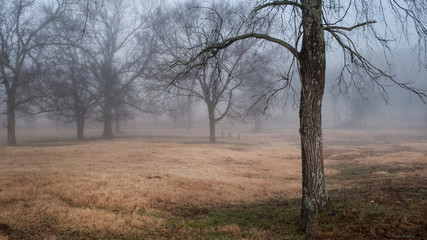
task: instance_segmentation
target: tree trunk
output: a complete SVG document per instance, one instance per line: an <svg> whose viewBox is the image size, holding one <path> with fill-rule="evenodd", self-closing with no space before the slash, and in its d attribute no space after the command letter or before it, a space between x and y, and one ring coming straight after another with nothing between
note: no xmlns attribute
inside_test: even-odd
<svg viewBox="0 0 427 240"><path fill-rule="evenodd" d="M84 138L84 120L85 122L84 118L78 118L77 121L77 139L79 140L83 140Z"/></svg>
<svg viewBox="0 0 427 240"><path fill-rule="evenodd" d="M105 138L111 138L115 135L113 135L112 126L112 114L111 107L109 107L105 106L103 113L103 122L104 126L103 131L103 135L101 135Z"/></svg>
<svg viewBox="0 0 427 240"><path fill-rule="evenodd" d="M209 108L208 110L209 116L209 120L210 136L210 143L214 143L216 142L215 129L215 118L214 109Z"/></svg>
<svg viewBox="0 0 427 240"><path fill-rule="evenodd" d="M105 83L103 91L104 98L103 119L103 132L102 137L105 138L113 138L113 131L112 127L113 117L113 106L112 102L113 102L111 94L114 78L112 63L112 59L106 59L106 62L103 71L103 76Z"/></svg>
<svg viewBox="0 0 427 240"><path fill-rule="evenodd" d="M110 96L108 88L105 92L105 103L103 111L103 135L101 135L105 138L112 138L113 136L112 123L113 119L112 112L111 101Z"/></svg>
<svg viewBox="0 0 427 240"><path fill-rule="evenodd" d="M7 145L12 146L13 146L17 145L16 141L16 137L15 133L16 125L15 113L14 104L14 100L9 97L7 107Z"/></svg>
<svg viewBox="0 0 427 240"><path fill-rule="evenodd" d="M322 137L322 118L321 114L322 106L322 101L325 84L325 71L326 67L325 52L325 44L322 25L322 0L306 0L301 2L304 7L302 14L304 33L300 57L301 96L300 111L300 128L302 159L302 219L302 229L309 234L313 234L312 221L319 213L326 211L332 213L333 212L327 192L324 171Z"/></svg>
<svg viewBox="0 0 427 240"><path fill-rule="evenodd" d="M103 113L103 135L101 135L105 138L113 138L112 121L113 121L112 106L111 91L110 93L111 87L111 82L110 75L107 74L106 81L107 81L104 88L104 97L105 99Z"/></svg>

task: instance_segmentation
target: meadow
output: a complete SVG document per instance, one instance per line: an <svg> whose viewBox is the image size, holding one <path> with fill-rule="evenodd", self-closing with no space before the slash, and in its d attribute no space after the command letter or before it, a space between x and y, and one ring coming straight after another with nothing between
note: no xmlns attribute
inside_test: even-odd
<svg viewBox="0 0 427 240"><path fill-rule="evenodd" d="M207 138L200 135L171 130L160 133L122 134L111 140L107 140L91 137L81 143L67 138L36 138L30 134L15 147L0 146L0 239L282 239L311 239L299 230L301 183L301 167L299 137L297 130L284 130L259 133L241 133L238 140L236 136L218 138L218 144L209 144ZM366 131L326 129L324 134L325 171L330 196L338 214L334 216L320 215L316 220L316 239L423 239L427 234L427 131L405 130L384 130Z"/></svg>

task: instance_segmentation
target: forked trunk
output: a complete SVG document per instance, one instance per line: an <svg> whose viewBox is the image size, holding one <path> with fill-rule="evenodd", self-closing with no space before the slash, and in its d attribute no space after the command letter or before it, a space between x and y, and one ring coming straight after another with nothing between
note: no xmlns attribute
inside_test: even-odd
<svg viewBox="0 0 427 240"><path fill-rule="evenodd" d="M323 93L324 95L326 62L325 57L325 44L322 25L322 0L307 0L301 2L304 7L302 16L304 32L300 57L301 97L300 110L300 128L302 159L302 226L304 231L308 233L313 233L312 224L312 220L320 213L325 211L333 213L329 198L327 193L324 172L322 134L322 118L321 114L322 106Z"/></svg>

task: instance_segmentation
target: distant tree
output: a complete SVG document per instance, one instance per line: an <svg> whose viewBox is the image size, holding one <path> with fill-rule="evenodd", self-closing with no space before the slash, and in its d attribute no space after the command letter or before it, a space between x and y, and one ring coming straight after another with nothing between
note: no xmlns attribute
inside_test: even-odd
<svg viewBox="0 0 427 240"><path fill-rule="evenodd" d="M216 30L211 31L213 36L200 45L197 52L191 58L183 59L180 66L190 69L198 68L202 65L208 65L210 59L217 59L222 49L226 49L248 38L254 38L280 45L292 56L290 67L298 73L301 83L300 106L300 129L302 157L302 229L309 234L314 234L313 219L321 212L335 213L330 201L326 188L323 158L322 123L321 111L325 80L327 49L335 49L343 60L343 68L338 80L340 88L359 87L368 85L372 88L378 88L385 98L387 96L384 84L384 79L414 93L422 99L426 98L426 92L413 88L408 84L400 82L362 55L356 33L360 33L367 43L374 42L386 50L390 50L390 42L386 37L396 35L395 27L404 30L396 32L409 40L414 38L409 36L409 29L414 29L418 35L418 50L425 52L418 57L426 57L425 50L427 36L426 1L367 1L363 0L349 1L321 0L288 0L280 1L261 0L256 2L251 11L244 15L239 15L241 21L234 25L237 31L226 34L222 30L223 25L218 25ZM393 28L387 24L390 16L394 16L398 24L393 24ZM213 14L217 12L214 8L207 7L208 12ZM419 61L427 66L424 58ZM385 32L385 37L381 36L381 32Z"/></svg>
<svg viewBox="0 0 427 240"><path fill-rule="evenodd" d="M116 1L103 1L101 6L97 6L89 7L88 10L91 17L87 20L84 37L88 43L83 46L80 46L91 59L91 68L96 79L99 83L101 95L100 106L102 110L102 120L104 124L103 137L108 138L113 137L112 125L114 117L112 109L120 107L125 95L137 88L136 83L137 81L148 77L155 67L154 62L157 47L154 39L149 32L147 27L149 18L154 6L148 6L149 1L137 2L122 0ZM142 110L144 109L137 102L130 104ZM96 4L96 2L91 2L87 4ZM143 8L143 13L138 11Z"/></svg>
<svg viewBox="0 0 427 240"><path fill-rule="evenodd" d="M226 117L231 118L241 117L242 112L238 103L238 95L242 94L242 90L247 81L264 62L260 61L260 54L255 48L254 41L242 41L227 50L217 54L214 58L208 59L205 65L201 68L194 68L184 74L176 76L163 77L163 81L167 81L166 86L178 89L180 94L205 102L208 112L209 125L210 133L210 142L216 142L215 129L216 124ZM165 17L159 21L163 26L157 32L159 38L164 48L165 57L169 63L175 62L190 55L193 49L210 40L220 24L223 28L231 27L230 22L235 21L231 18L237 16L230 14L230 11L238 11L239 9L229 10L229 6L217 5L215 10L215 14L209 15L204 15L203 7L194 2L186 2L192 11L183 11L179 9L172 13L167 13L171 18ZM180 81L173 81L170 77L178 79ZM168 33L170 29L174 29L172 34Z"/></svg>
<svg viewBox="0 0 427 240"><path fill-rule="evenodd" d="M78 49L68 46L57 49L55 56L56 62L55 67L51 69L45 77L42 84L44 95L37 102L36 106L42 112L46 112L50 118L68 123L76 122L77 139L82 140L84 136L85 121L93 116L93 114L100 98L99 92L97 91L98 87L93 84L95 84L94 77L86 65L85 56Z"/></svg>
<svg viewBox="0 0 427 240"><path fill-rule="evenodd" d="M47 114L47 117L56 121L68 123L76 123L77 139L81 141L84 137L85 121L93 116L96 104L99 102L100 95L98 91L99 88L90 67L90 57L80 48L75 46L87 44L82 37L82 27L86 20L80 17L85 14L86 10L82 3L77 1L72 4L67 5L67 11L63 12L50 26L48 34L51 36L51 43L45 48L40 58L44 65L48 66L41 76L41 80L38 87L31 90L38 92L38 97L32 102L34 107L41 113Z"/></svg>
<svg viewBox="0 0 427 240"><path fill-rule="evenodd" d="M372 94L374 93L368 95L365 93L364 97L357 93L352 93L347 96L342 96L338 95L334 96L333 102L334 120L334 127L341 128L359 129L366 128L367 124L368 116L376 113L378 116L378 101L381 98Z"/></svg>
<svg viewBox="0 0 427 240"><path fill-rule="evenodd" d="M15 134L16 122L15 112L17 108L25 104L34 99L34 97L29 90L35 79L35 75L41 73L43 65L38 58L43 49L50 42L50 36L45 31L58 17L65 9L66 3L63 1L54 1L47 3L25 0L19 0L15 1L2 1L0 9L0 67L1 77L4 93L6 97L7 133L7 145L16 145L16 138Z"/></svg>

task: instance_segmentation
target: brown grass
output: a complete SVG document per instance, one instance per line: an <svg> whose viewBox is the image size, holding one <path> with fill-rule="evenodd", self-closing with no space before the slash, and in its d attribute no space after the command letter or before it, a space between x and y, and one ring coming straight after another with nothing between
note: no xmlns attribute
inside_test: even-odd
<svg viewBox="0 0 427 240"><path fill-rule="evenodd" d="M70 238L79 238L79 233L88 233L92 236L105 236L105 234L156 236L159 232L168 235L168 224L177 209L190 208L198 209L251 204L278 200L299 198L301 190L301 172L299 143L294 140L298 138L294 131L278 134L241 134L242 140L231 140L217 144L202 143L206 139L194 138L120 138L109 141L99 140L81 143L71 142L39 142L30 146L0 147L0 223L5 224L9 229L0 230L0 239L31 237L43 239L52 239L69 234ZM326 174L331 177L329 188L334 191L356 186L361 183L346 175L346 170L358 168L378 180L390 178L425 179L427 167L427 135L413 132L379 132L369 133L334 131L325 131L325 156ZM219 231L239 237L242 233L238 225L232 223L220 227ZM177 230L181 236L186 236L192 229L184 227ZM254 231L254 236L261 238L266 234Z"/></svg>

